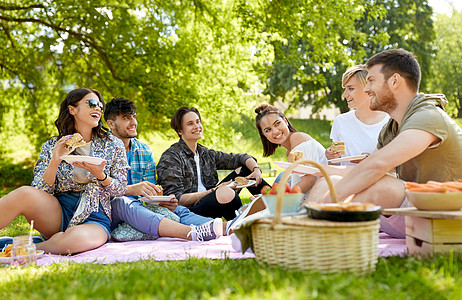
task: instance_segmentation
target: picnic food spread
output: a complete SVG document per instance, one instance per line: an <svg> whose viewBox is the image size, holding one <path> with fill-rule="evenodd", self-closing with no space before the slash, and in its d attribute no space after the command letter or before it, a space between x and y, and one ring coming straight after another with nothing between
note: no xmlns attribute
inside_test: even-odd
<svg viewBox="0 0 462 300"><path fill-rule="evenodd" d="M0 252L0 257L11 257L12 255L11 256L11 251L13 244L9 244L11 245L6 246L4 250L5 251ZM27 252L21 253L21 252L17 255L27 255ZM40 250L36 250L37 254L41 252Z"/></svg>
<svg viewBox="0 0 462 300"><path fill-rule="evenodd" d="M330 148L331 148L332 151L338 152L342 154L346 154L345 142L343 141L336 141L338 142L333 142Z"/></svg>
<svg viewBox="0 0 462 300"><path fill-rule="evenodd" d="M296 150L291 152L290 152L288 156L288 162L293 163L296 161L304 159L303 158L303 152L301 151Z"/></svg>
<svg viewBox="0 0 462 300"><path fill-rule="evenodd" d="M12 244L11 244L7 246L3 252L0 252L0 257L11 257L11 252Z"/></svg>
<svg viewBox="0 0 462 300"><path fill-rule="evenodd" d="M341 202L339 203L308 203L308 206L322 210L329 211L364 211L372 209L376 207L375 205L371 203L349 202Z"/></svg>
<svg viewBox="0 0 462 300"><path fill-rule="evenodd" d="M378 219L381 213L381 207L375 205L371 203L365 203L351 202L349 203L341 202L339 203L311 203L305 204L309 217L315 219L320 219L341 222L353 222L370 221Z"/></svg>
<svg viewBox="0 0 462 300"><path fill-rule="evenodd" d="M74 133L64 144L65 147L69 150L73 151L76 148L85 145L86 143L83 138L79 133Z"/></svg>
<svg viewBox="0 0 462 300"><path fill-rule="evenodd" d="M429 181L425 183L406 182L405 186L406 188L406 194L408 201L419 210L434 211L443 211L460 210L462 207L462 181L451 181L445 182Z"/></svg>
<svg viewBox="0 0 462 300"><path fill-rule="evenodd" d="M274 183L272 187L265 185L261 190L261 194L264 195L276 195L279 190L281 185L278 183ZM289 184L286 184L285 189L285 193L287 194L302 193L301 188L298 186L294 186L292 187L291 188Z"/></svg>
<svg viewBox="0 0 462 300"><path fill-rule="evenodd" d="M429 181L426 183L405 182L405 188L411 192L422 192L439 193L462 192L462 181L460 180L458 181L439 182L435 181Z"/></svg>
<svg viewBox="0 0 462 300"><path fill-rule="evenodd" d="M274 215L276 210L277 200L277 195L279 190L283 189L284 193L281 210L281 214L296 214L299 210L303 195L299 186L295 186L291 188L289 184L284 185L279 183L274 183L272 187L264 186L261 191L263 201L265 204L270 214L270 215Z"/></svg>

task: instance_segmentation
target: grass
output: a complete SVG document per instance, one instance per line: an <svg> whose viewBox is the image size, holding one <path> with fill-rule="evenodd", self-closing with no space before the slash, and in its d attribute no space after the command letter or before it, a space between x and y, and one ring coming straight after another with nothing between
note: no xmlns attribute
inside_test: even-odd
<svg viewBox="0 0 462 300"><path fill-rule="evenodd" d="M448 254L425 259L406 257L379 258L376 271L366 275L356 275L347 273L329 274L320 274L315 272L287 270L258 263L255 259L237 260L223 260L191 259L184 261L157 262L149 260L130 263L118 263L109 265L68 263L41 267L31 266L21 269L0 267L0 298L29 299L207 299L376 299L462 299L462 255ZM319 122L319 129L312 123L294 121L294 126L301 131L307 132L325 145L328 140L328 122ZM26 234L29 226L21 215L11 224L0 231L0 236ZM0 163L0 187L0 195L4 195L17 184L24 184L24 174L18 177L7 179L15 184L9 185L1 181L6 180ZM258 152L258 141L250 140L246 144L250 148L249 153Z"/></svg>
<svg viewBox="0 0 462 300"><path fill-rule="evenodd" d="M142 261L130 263L119 263L108 265L70 263L40 267L28 267L24 269L0 268L0 294L1 298L28 299L198 299L204 298L223 299L374 299L382 298L391 299L462 299L461 257L456 258L448 255L425 260L408 257L380 258L375 272L367 275L353 275L348 273L330 274L321 274L314 272L292 271L257 263L254 259L238 260L222 260L190 259L185 261L171 262Z"/></svg>

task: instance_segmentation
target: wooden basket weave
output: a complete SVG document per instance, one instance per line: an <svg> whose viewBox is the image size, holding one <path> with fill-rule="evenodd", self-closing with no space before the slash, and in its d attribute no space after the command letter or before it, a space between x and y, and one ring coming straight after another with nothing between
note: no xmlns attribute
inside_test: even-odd
<svg viewBox="0 0 462 300"><path fill-rule="evenodd" d="M329 272L352 271L359 273L365 273L373 271L377 262L377 255L379 220L360 222L337 222L311 219L304 215L281 217L282 203L285 189L281 187L277 194L277 202L274 217L261 219L252 224L251 228L254 252L258 261L285 267L305 270L312 269L325 273ZM284 173L280 185L285 188L292 170L298 165L308 163L317 167L324 175L328 184L333 201L337 203L337 197L332 183L327 173L319 163L308 160L303 160L292 164Z"/></svg>

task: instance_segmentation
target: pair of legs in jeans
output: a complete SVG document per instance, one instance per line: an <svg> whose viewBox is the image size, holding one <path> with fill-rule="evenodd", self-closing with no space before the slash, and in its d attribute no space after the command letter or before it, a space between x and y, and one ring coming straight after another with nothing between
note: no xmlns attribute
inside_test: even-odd
<svg viewBox="0 0 462 300"><path fill-rule="evenodd" d="M138 230L142 232L146 233L155 237L159 237L159 222L166 216L151 211L144 206L143 203L133 198L123 196L125 197L116 197L111 201L112 211L112 230L116 228L121 223L125 221L126 222ZM178 205L173 213L180 217L180 224L189 225L200 225L213 220L214 218L204 217L191 212L190 210L183 206Z"/></svg>
<svg viewBox="0 0 462 300"><path fill-rule="evenodd" d="M227 221L234 219L236 215L235 211L239 209L242 205L241 198L240 200L239 193L240 191L235 192L234 198L230 202L226 203L219 203L216 194L216 190L208 194L189 207L190 211L203 216L214 218L220 217L224 217ZM234 179L239 176L245 177L251 174L251 171L246 167L242 165L240 172L233 171L223 179L220 183L229 181ZM260 194L261 189L266 185L270 185L266 181L262 180L260 184L256 186L248 187L247 188L252 195Z"/></svg>

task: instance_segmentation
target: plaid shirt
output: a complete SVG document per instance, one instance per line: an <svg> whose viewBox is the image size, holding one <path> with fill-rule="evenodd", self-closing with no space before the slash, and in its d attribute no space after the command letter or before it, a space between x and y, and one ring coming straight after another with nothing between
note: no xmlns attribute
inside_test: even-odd
<svg viewBox="0 0 462 300"><path fill-rule="evenodd" d="M197 192L198 188L197 169L193 152L181 138L180 140L164 152L161 157L157 166L158 180L166 195L175 194L176 198L180 199L183 194ZM253 157L247 154L241 154L225 153L209 149L199 144L197 146L197 152L199 155L201 178L203 185L207 188L215 187L218 182L218 177L217 170L223 169L225 170L234 169L245 165L246 160Z"/></svg>
<svg viewBox="0 0 462 300"><path fill-rule="evenodd" d="M131 141L130 152L130 156L129 158L131 170L130 171L132 180L132 184L136 184L144 181L148 181L152 183L156 184L156 166L154 158L151 150L148 145L141 142L135 138L132 138Z"/></svg>

